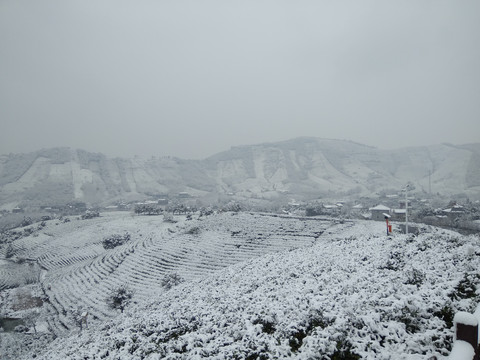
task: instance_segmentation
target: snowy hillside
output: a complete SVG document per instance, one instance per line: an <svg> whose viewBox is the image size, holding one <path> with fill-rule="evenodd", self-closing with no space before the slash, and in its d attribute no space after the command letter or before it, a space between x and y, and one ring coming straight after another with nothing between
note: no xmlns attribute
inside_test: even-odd
<svg viewBox="0 0 480 360"><path fill-rule="evenodd" d="M17 256L37 259L42 268L41 279L45 299L37 321L40 335L2 333L1 351L8 359L30 358L34 352L38 359L283 359L340 359L344 358L389 359L394 358L423 359L433 354L447 355L452 339L452 316L455 311L474 311L480 299L478 270L480 263L480 238L427 227L416 238L398 234L386 238L383 222L344 222L242 213L223 213L174 224L163 222L161 217L136 217L114 214L97 219L64 223L49 222L40 232L13 242ZM134 301L122 314L107 307L105 299L109 291L123 283L135 290ZM104 236L127 232L131 235L127 244L106 250L100 245ZM71 317L73 309L90 312L89 327L80 331ZM14 315L11 305L18 289L2 291L3 311ZM169 289L162 286L164 275L173 273L180 275L186 281ZM59 336L51 342L50 333Z"/></svg>
<svg viewBox="0 0 480 360"><path fill-rule="evenodd" d="M76 199L89 203L106 203L118 200L132 200L160 194L177 194L182 191L200 197L210 193L234 195L238 198L255 198L272 199L287 193L293 197L317 196L327 193L363 195L387 189L398 190L409 181L415 185L418 191L430 191L444 195L464 193L477 196L480 192L480 149L478 144L460 146L440 145L385 151L346 141L309 138L299 138L283 142L237 147L203 160L185 160L168 157L121 159L110 159L101 154L63 148L44 150L29 154L5 155L0 157L0 207L10 209L18 205L56 205Z"/></svg>

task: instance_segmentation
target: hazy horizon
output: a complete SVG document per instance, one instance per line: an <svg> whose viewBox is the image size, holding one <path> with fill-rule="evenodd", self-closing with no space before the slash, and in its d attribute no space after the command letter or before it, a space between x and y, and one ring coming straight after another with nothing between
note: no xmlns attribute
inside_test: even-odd
<svg viewBox="0 0 480 360"><path fill-rule="evenodd" d="M348 139L323 138L306 136L300 136L288 139L283 139L276 141L269 141L246 144L238 144L229 146L229 147L207 155L203 157L184 157L173 154L157 154L153 153L149 154L148 153L142 154L129 154L119 155L112 153L101 151L84 147L74 147L66 145L62 145L47 147L43 147L31 150L32 151L11 152L1 153L0 156L12 154L20 154L58 148L65 148L73 150L79 150L91 153L100 153L110 158L131 158L139 156L144 158L155 157L161 157L165 156L170 157L175 157L186 160L202 160L220 153L228 151L235 147L252 146L256 146L272 144L297 140L295 139L310 138L315 138L320 140L335 141L343 141L387 151L392 150L393 151L408 148L425 147L439 145L446 145L459 146L473 144L480 144L480 142L458 143L441 142L443 143L417 145L397 147L379 147L362 143Z"/></svg>
<svg viewBox="0 0 480 360"><path fill-rule="evenodd" d="M106 0L95 2L50 0L39 2L31 0L5 0L0 3L0 154L28 152L51 147L68 147L103 153L110 157L151 156L174 156L187 159L201 159L236 146L282 141L304 136L347 140L382 149L389 149L445 143L463 144L480 142L480 2L469 0L457 2L443 0L421 2L371 1L262 1L223 2L218 0L153 2L145 0L135 2Z"/></svg>

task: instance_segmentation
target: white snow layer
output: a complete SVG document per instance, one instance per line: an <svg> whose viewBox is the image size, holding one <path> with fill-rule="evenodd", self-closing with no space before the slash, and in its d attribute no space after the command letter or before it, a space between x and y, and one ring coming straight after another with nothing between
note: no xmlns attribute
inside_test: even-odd
<svg viewBox="0 0 480 360"><path fill-rule="evenodd" d="M466 312L460 311L462 312L457 312L454 317L454 323L458 323L471 326L476 326L478 325L478 321L477 317L473 314Z"/></svg>
<svg viewBox="0 0 480 360"><path fill-rule="evenodd" d="M448 358L448 360L472 360L475 354L475 350L473 348L468 342L462 341L455 341L451 352Z"/></svg>
<svg viewBox="0 0 480 360"><path fill-rule="evenodd" d="M418 237L384 236L384 224L380 222L352 222L340 223L243 213L238 214L225 213L176 224L168 230L159 217L112 217L55 225L49 222L47 235L21 239L23 254L42 259L42 266L51 268L45 276L44 285L54 311L50 312L52 326L62 323L71 327L51 342L39 338L33 347L31 338L17 341L17 348L2 348L5 359L30 359L34 352L37 359L322 359L351 355L367 359L423 359L433 355L447 356L453 340L453 328L447 325L449 314L459 311L474 311L479 297L460 294L460 282L469 280L474 288L479 279L475 274L480 265L480 256L465 251L470 247L479 248L479 236L462 236L452 232L425 227ZM135 302L122 314L115 314L105 306L106 293L120 284L126 284L135 290ZM68 308L79 306L99 318L92 318L88 329L79 330L68 323ZM104 236L126 231L132 235L131 243L104 252L99 245ZM178 272L187 281L167 291L160 286L161 276L170 272ZM69 230L63 235L54 229L62 227ZM86 250L87 259L81 260L81 248Z"/></svg>

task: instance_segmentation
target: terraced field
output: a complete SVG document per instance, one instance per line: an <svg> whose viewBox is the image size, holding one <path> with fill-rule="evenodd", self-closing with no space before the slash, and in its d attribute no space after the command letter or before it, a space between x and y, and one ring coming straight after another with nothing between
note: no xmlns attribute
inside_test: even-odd
<svg viewBox="0 0 480 360"><path fill-rule="evenodd" d="M26 284L38 282L40 278L40 270L37 264L29 261L19 264L12 261L0 260L0 291L9 288L17 287Z"/></svg>
<svg viewBox="0 0 480 360"><path fill-rule="evenodd" d="M163 217L134 217L126 213L112 213L96 219L86 220L76 220L66 223L50 221L40 233L15 241L13 245L18 255L36 260L42 269L41 287L45 297L45 319L51 331L59 333L76 327L72 317L73 310L89 311L89 321L104 320L113 316L115 312L107 307L105 299L112 289L125 284L135 292L134 301L141 301L164 292L161 283L166 274L176 273L186 281L200 277L231 265L270 253L284 251L312 245L322 234L335 231L334 227L344 227L350 224L336 224L328 220L296 218L244 213L225 213L188 220L183 217L175 224L163 222ZM107 235L129 233L131 238L126 244L105 251L101 242Z"/></svg>
<svg viewBox="0 0 480 360"><path fill-rule="evenodd" d="M21 318L27 321L37 313L38 334L28 333L5 332L0 339L0 353L7 359L161 359L221 359L244 358L282 359L345 358L386 359L422 359L432 356L440 358L449 354L454 333L451 320L458 311L476 312L478 307L480 255L475 251L480 245L479 235L463 236L454 232L422 225L417 237L396 232L386 237L383 222L363 221L339 223L331 220L244 213L223 213L189 220L177 216L178 223L165 223L162 217L141 217L118 213L86 221L73 220L68 223L49 222L42 230L14 242L17 255L29 258L22 265L42 263L38 284L0 291L0 312L10 319ZM121 315L106 306L106 296L119 285L126 285L134 290L133 302ZM105 250L101 241L112 234L129 234L127 243ZM180 275L186 281L168 290L161 286L166 274ZM88 329L78 327L78 310L88 312ZM11 261L0 263L3 275L16 273L4 265L15 265Z"/></svg>

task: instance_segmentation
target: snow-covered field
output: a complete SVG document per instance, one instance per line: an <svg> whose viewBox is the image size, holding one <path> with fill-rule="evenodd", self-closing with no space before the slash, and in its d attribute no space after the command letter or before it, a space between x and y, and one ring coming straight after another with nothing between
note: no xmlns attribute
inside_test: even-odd
<svg viewBox="0 0 480 360"><path fill-rule="evenodd" d="M447 355L451 346L453 331L451 323L455 311L473 312L480 298L476 291L480 261L479 238L427 227L416 238L398 234L387 238L383 222L344 222L242 213L222 213L188 221L183 218L177 224L165 223L161 217L134 217L120 212L95 219L65 223L50 222L37 234L15 241L14 245L19 256L37 259L42 268L41 285L31 285L45 298L37 322L38 334L0 333L0 349L5 359L30 359L34 353L38 359L280 359L285 358L308 359L425 359L433 355ZM134 291L134 301L122 314L107 307L105 299L110 291L124 283ZM22 310L15 312L12 305L19 289L2 290L2 312L12 317L22 315ZM125 245L105 250L100 242L107 236L127 232L132 236ZM89 312L89 328L80 330L71 319L71 312L76 309ZM176 273L186 281L168 290L161 286L162 280L169 273Z"/></svg>

